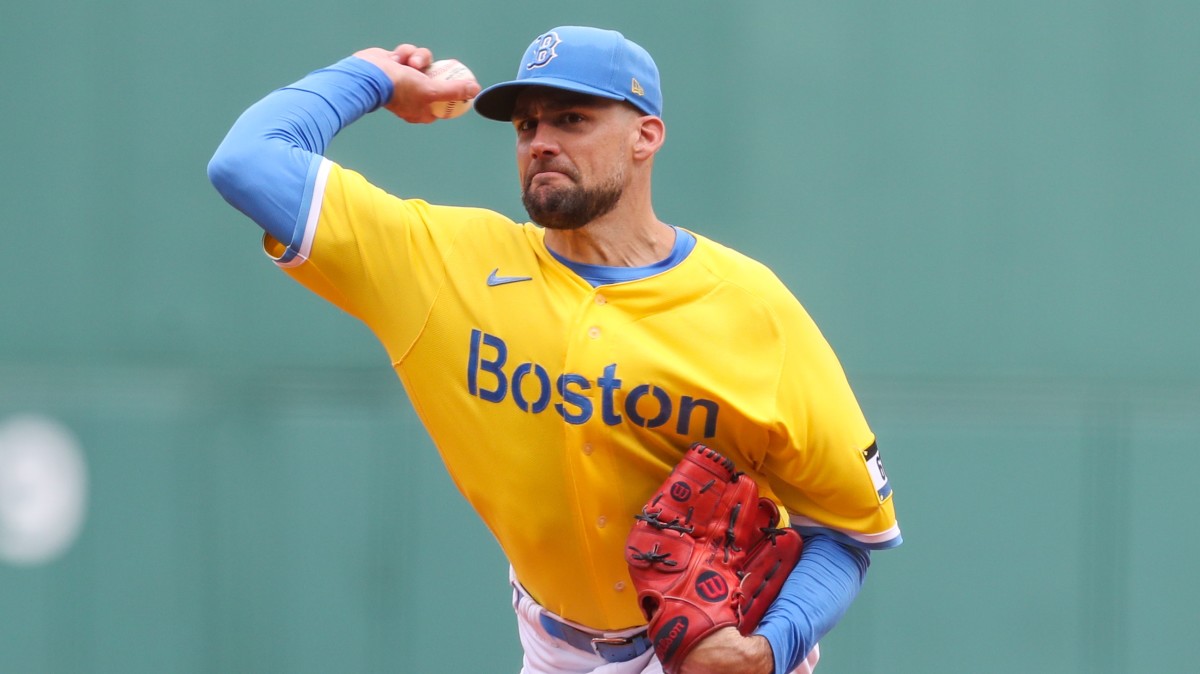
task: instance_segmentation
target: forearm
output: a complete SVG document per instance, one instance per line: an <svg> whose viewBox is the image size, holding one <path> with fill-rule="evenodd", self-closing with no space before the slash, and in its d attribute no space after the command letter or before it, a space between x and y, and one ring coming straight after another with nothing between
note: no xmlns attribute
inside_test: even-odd
<svg viewBox="0 0 1200 674"><path fill-rule="evenodd" d="M208 172L210 180L223 197L278 240L289 242L311 187L313 169L338 131L385 103L392 95L392 83L377 67L358 58L349 57L327 68L313 72L294 84L276 90L246 110L234 124L209 163Z"/></svg>
<svg viewBox="0 0 1200 674"><path fill-rule="evenodd" d="M766 613L755 633L764 636L772 646L776 674L791 672L824 635L834 627L852 603L862 586L870 560L869 552L840 543L828 536L816 535L806 538L800 561L789 576L780 593Z"/></svg>

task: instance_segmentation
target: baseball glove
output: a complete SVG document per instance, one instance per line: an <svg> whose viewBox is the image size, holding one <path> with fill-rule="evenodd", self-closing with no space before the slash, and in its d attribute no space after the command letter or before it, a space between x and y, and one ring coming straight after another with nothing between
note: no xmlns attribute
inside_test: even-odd
<svg viewBox="0 0 1200 674"><path fill-rule="evenodd" d="M675 674L693 647L713 631L732 625L746 636L756 627L799 558L803 541L791 528L778 528L779 510L772 500L759 497L755 481L736 471L732 461L702 444L695 443L636 518L636 522L627 539L626 558L641 610L649 622L648 634L666 674Z"/></svg>

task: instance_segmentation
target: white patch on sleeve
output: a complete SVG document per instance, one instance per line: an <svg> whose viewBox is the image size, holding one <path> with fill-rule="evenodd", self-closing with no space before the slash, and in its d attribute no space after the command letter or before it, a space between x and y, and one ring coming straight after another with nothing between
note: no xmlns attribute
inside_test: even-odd
<svg viewBox="0 0 1200 674"><path fill-rule="evenodd" d="M887 475L883 467L882 460L877 446L874 442L870 447L863 451L863 457L874 487L877 493L880 502L884 501L892 492Z"/></svg>

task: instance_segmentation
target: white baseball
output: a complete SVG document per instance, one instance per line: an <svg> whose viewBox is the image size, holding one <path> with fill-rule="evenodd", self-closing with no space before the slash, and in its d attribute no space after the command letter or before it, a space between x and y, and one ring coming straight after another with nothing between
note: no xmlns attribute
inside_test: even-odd
<svg viewBox="0 0 1200 674"><path fill-rule="evenodd" d="M455 59L436 60L424 71L430 78L440 80L474 80L475 76L465 65ZM444 119L454 118L466 113L472 107L472 101L468 99L455 101L438 101L430 104L431 110L436 117Z"/></svg>

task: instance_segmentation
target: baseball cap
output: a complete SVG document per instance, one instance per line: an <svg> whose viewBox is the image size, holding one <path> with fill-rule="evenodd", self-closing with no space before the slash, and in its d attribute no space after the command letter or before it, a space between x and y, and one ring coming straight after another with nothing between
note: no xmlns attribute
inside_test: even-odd
<svg viewBox="0 0 1200 674"><path fill-rule="evenodd" d="M647 114L661 116L662 98L658 69L648 52L616 31L580 26L561 26L540 35L530 44L523 57L515 79L490 86L481 91L474 100L473 108L486 118L501 121L511 120L516 98L527 86L541 86L562 89L617 100L625 100Z"/></svg>

